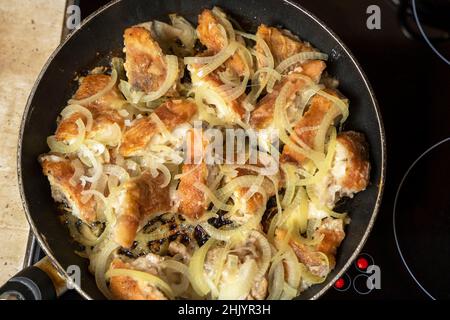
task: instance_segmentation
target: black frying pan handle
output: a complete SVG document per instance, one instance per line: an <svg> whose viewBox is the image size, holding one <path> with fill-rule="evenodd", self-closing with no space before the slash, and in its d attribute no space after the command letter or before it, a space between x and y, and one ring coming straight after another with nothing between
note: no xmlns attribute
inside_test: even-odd
<svg viewBox="0 0 450 320"><path fill-rule="evenodd" d="M21 271L12 278L2 287L0 287L0 300L53 300L60 296L67 291L67 281L65 277L61 275L52 263L49 257L45 257L34 265L27 268Z"/></svg>
<svg viewBox="0 0 450 320"><path fill-rule="evenodd" d="M0 288L0 300L52 300L57 298L56 291L51 278L48 274L35 266L31 266L21 271L8 281L5 285Z"/></svg>

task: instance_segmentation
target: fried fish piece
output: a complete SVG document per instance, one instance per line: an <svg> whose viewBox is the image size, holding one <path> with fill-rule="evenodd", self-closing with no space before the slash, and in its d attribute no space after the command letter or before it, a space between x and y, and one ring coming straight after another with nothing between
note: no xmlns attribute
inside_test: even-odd
<svg viewBox="0 0 450 320"><path fill-rule="evenodd" d="M117 134L117 130L121 130L124 126L124 120L118 113L117 109L123 104L124 100L116 86L97 100L85 106L91 112L93 119L92 129L87 134L87 139L93 139L106 144L111 144L111 135ZM82 79L79 87L73 98L79 100L88 98L99 92L107 86L111 78L109 75L101 74L93 74L87 76ZM76 112L59 122L55 135L57 140L62 141L69 141L78 135L78 127L75 122L80 119L86 123L86 118L80 113Z"/></svg>
<svg viewBox="0 0 450 320"><path fill-rule="evenodd" d="M282 88L288 83L290 84L290 89L287 94L287 103L286 110L293 104L299 93L307 84L305 80L300 78L296 76L296 73L292 73L285 78L280 82L275 85L272 92L264 96L256 105L255 109L251 113L250 120L250 124L252 128L259 129L265 129L270 127L273 123L274 112L276 99L279 95ZM294 115L298 117L298 114Z"/></svg>
<svg viewBox="0 0 450 320"><path fill-rule="evenodd" d="M136 89L148 93L156 91L160 88L166 77L167 71L167 64L165 60L165 56L157 41L153 39L151 32L142 26L135 26L125 30L124 37L124 41L126 57L126 61L124 65L129 83Z"/></svg>
<svg viewBox="0 0 450 320"><path fill-rule="evenodd" d="M227 73L230 77L238 79L244 76L246 68L245 62L236 51L230 58L225 61L223 65L209 74L203 77L196 76L198 71L202 65L191 65L187 67L190 72L193 85L205 88L213 91L219 95L224 96L223 83L218 75L221 73ZM211 10L206 9L199 15L197 31L200 42L208 49L198 55L201 56L211 56L215 55L225 48L227 42L226 35L222 30L220 22ZM224 119L228 122L233 122L237 120L241 120L244 116L246 112L243 104L245 93L237 99L231 101L225 100L225 104L220 104L211 102L217 109L218 117ZM237 37L237 41L242 41L241 37Z"/></svg>
<svg viewBox="0 0 450 320"><path fill-rule="evenodd" d="M113 232L115 241L123 247L130 248L134 241L139 227L144 221L144 219L154 213L161 212L166 212L171 210L171 203L169 191L169 186L162 187L164 180L164 175L160 173L154 178L149 172L145 172L137 178L127 181L121 188L117 197L117 201L113 206L117 215L117 220Z"/></svg>
<svg viewBox="0 0 450 320"><path fill-rule="evenodd" d="M207 208L209 202L205 193L197 188L194 184L199 183L208 186L208 177L211 170L211 167L206 164L205 153L208 142L204 136L201 129L194 128L189 131L187 137L187 143L188 153L186 157L188 163L184 163L182 167L182 175L178 186L177 193L179 200L178 212L179 212L189 219L194 220L199 219L204 213Z"/></svg>
<svg viewBox="0 0 450 320"><path fill-rule="evenodd" d="M368 152L368 144L363 134L352 131L338 133L335 153L331 168L328 174L319 182L312 189L321 205L326 206L332 209L337 201L345 196L351 198L357 193L366 189L368 185L370 176L370 164Z"/></svg>
<svg viewBox="0 0 450 320"><path fill-rule="evenodd" d="M326 218L321 223L317 230L316 229L312 238L323 237L323 238L317 245L308 245L300 241L299 238L293 237L289 239L289 244L292 248L298 259L302 263L307 267L312 274L322 277L326 276L335 266L335 256L337 250L345 236L343 219ZM276 229L276 243L280 243L288 235L284 229ZM328 265L324 260L322 254L326 255L328 261Z"/></svg>
<svg viewBox="0 0 450 320"><path fill-rule="evenodd" d="M312 97L310 105L308 109L300 120L295 124L294 129L297 136L304 144L313 149L314 149L314 141L316 136L317 130L305 130L305 128L312 128L320 125L328 112L333 108L337 110L337 108L332 101L320 95L317 94ZM302 165L309 160L303 155L293 150L289 145L285 145L282 152L281 161L284 162L296 162ZM331 89L325 89L331 95L338 96L337 92ZM336 119L339 115L339 112L336 112ZM293 141L295 143L294 138Z"/></svg>
<svg viewBox="0 0 450 320"><path fill-rule="evenodd" d="M39 158L44 173L47 177L51 186L52 196L55 201L61 203L70 208L73 215L86 222L93 222L96 218L96 200L92 197L86 202L83 201L82 192L90 188L88 185L84 186L79 182L74 185L69 182L74 174L75 170L70 160L53 155L44 155Z"/></svg>
<svg viewBox="0 0 450 320"><path fill-rule="evenodd" d="M237 274L244 264L252 263L259 264L262 257L261 248L259 247L257 238L251 234L250 234L248 238L243 242L233 246L230 253L227 254L223 269L220 275L217 275L216 265L218 260L222 255L223 246L218 246L209 250L206 256L204 267L206 276L210 278L213 281L218 276L218 281L217 286L220 291L227 286L229 291L230 284L232 285L236 280ZM218 298L231 299L258 300L263 300L267 297L268 291L268 285L267 274L259 278L254 278L249 289L248 293L244 296L239 297L235 296L231 297L227 296ZM256 277L253 273L252 277Z"/></svg>
<svg viewBox="0 0 450 320"><path fill-rule="evenodd" d="M140 282L129 276L111 276L109 286L112 294L115 299L124 300L167 300L166 295L155 286L150 284ZM110 270L119 269L123 269L136 270L148 273L155 276L158 276L158 265L163 259L159 256L150 253L144 257L141 257L131 262L126 262L116 257L111 263Z"/></svg>
<svg viewBox="0 0 450 320"><path fill-rule="evenodd" d="M268 46L274 58L275 68L279 63L295 54L303 52L310 52L317 51L310 44L301 41L289 32L284 30L282 31L276 28L267 26L263 24L258 27L256 35L262 38ZM301 67L300 73L308 76L316 82L319 81L322 73L326 67L326 64L320 60L308 60L300 65ZM264 58L264 51L260 43L256 43L255 50L260 54L257 56L258 68L265 67L267 66Z"/></svg>
<svg viewBox="0 0 450 320"><path fill-rule="evenodd" d="M120 154L127 157L137 155L145 149L149 144L154 136L160 132L157 123L150 117L145 117L137 120L128 128L123 135L120 150ZM188 99L180 99L178 100L168 100L160 106L156 108L154 112L169 131L173 130L178 126L189 122L197 112L197 105Z"/></svg>

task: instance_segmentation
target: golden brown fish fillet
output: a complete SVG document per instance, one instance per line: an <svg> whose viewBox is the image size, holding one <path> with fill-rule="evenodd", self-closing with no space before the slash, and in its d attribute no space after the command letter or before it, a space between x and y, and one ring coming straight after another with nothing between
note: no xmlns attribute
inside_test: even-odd
<svg viewBox="0 0 450 320"><path fill-rule="evenodd" d="M272 124L273 120L275 105L276 100L279 95L282 88L288 83L290 83L290 89L287 95L287 105L290 105L295 99L298 93L305 87L306 83L303 79L296 77L295 73L289 75L280 82L275 85L272 92L263 97L256 105L255 109L251 112L250 119L250 124L253 128L258 129L264 129L268 127Z"/></svg>
<svg viewBox="0 0 450 320"><path fill-rule="evenodd" d="M84 204L82 200L82 192L90 187L89 186L83 187L79 181L76 185L71 185L70 180L75 171L71 164L70 160L61 158L51 155L45 155L40 158L40 162L42 166L44 175L46 175L50 183L52 191L52 196L56 202L60 202L72 209L72 214L73 214L85 222L93 222L96 218L96 200L92 197Z"/></svg>
<svg viewBox="0 0 450 320"><path fill-rule="evenodd" d="M122 129L125 122L116 109L124 100L116 85L113 89L97 100L90 104L85 106L92 114L93 118L93 125L91 130L87 134L87 138L91 139L95 139L101 142L108 141L108 136L114 128L110 127L116 124ZM81 100L92 96L102 90L109 82L111 77L103 74L93 74L83 78L78 89L73 98L77 100ZM78 133L78 128L75 122L80 118L86 123L85 117L79 113L74 113L60 122L55 134L58 141L66 141L76 137Z"/></svg>
<svg viewBox="0 0 450 320"><path fill-rule="evenodd" d="M124 133L122 139L122 143L120 147L120 154L127 157L135 155L147 147L155 134L159 133L159 129L154 120L150 116L136 120ZM172 131L177 126L190 121L197 112L197 105L190 100L186 99L180 99L178 100L168 100L160 106L156 108L154 112L169 131Z"/></svg>
<svg viewBox="0 0 450 320"><path fill-rule="evenodd" d="M275 67L282 61L295 54L302 52L311 52L316 50L308 44L301 41L289 33L280 31L279 29L262 24L259 26L256 34L262 38L267 44L274 58ZM308 76L317 82L318 82L324 69L326 68L326 64L320 60L309 60L301 65L303 69L301 73ZM255 48L257 52L261 54L257 56L258 60L258 68L266 66L263 57L264 55L264 51L260 44L257 44Z"/></svg>
<svg viewBox="0 0 450 320"><path fill-rule="evenodd" d="M224 36L219 27L220 23L211 10L206 9L199 15L198 22L197 32L201 43L206 46L207 50L199 54L199 56L212 56L220 52L224 47L227 41ZM207 87L223 96L223 92L220 87L225 84L219 79L219 73L225 71L236 78L243 77L245 72L245 64L241 56L235 52L223 65L211 73L201 78L195 75L201 65L193 65L188 68L191 73L192 81L194 85ZM245 97L245 93L237 99L227 102L228 110L218 110L218 114L231 120L236 119L242 119L245 113L245 109L242 104Z"/></svg>
<svg viewBox="0 0 450 320"><path fill-rule="evenodd" d="M125 30L124 36L124 40L126 56L126 61L124 65L129 83L136 89L148 93L156 91L162 84L166 78L167 66L163 52L157 42L153 39L150 31L143 27L135 26Z"/></svg>
<svg viewBox="0 0 450 320"><path fill-rule="evenodd" d="M312 97L309 109L305 113L300 121L294 126L294 130L298 138L310 148L314 148L314 140L316 136L317 130L302 130L305 128L319 126L322 122L325 116L330 110L332 108L336 108L333 103L333 102L322 96L317 94ZM288 162L293 161L303 165L307 159L304 155L296 152L286 144L282 151L281 162ZM337 96L336 92L329 89L325 90L330 94Z"/></svg>
<svg viewBox="0 0 450 320"><path fill-rule="evenodd" d="M115 276L110 278L110 290L113 295L114 299L125 300L167 300L166 296L157 288L155 286L142 284L141 286L139 282L128 276ZM125 269L136 270L136 268L129 263L124 262L116 258L111 263L110 269Z"/></svg>
<svg viewBox="0 0 450 320"><path fill-rule="evenodd" d="M266 203L262 194L258 192L253 193L246 201L245 197L249 191L250 188L246 187L241 187L236 190L233 195L234 202L239 204L240 211L244 216L249 217L253 215L259 211L263 206L266 206ZM275 195L275 190L273 182L265 177L260 187L265 191L267 196L266 201L271 197ZM248 169L241 168L237 168L237 177L247 175L251 175L255 176L255 180L258 176L258 173L252 170ZM254 166L262 167L261 163ZM231 215L230 219L237 221ZM225 182L232 179L226 179Z"/></svg>
<svg viewBox="0 0 450 320"><path fill-rule="evenodd" d="M322 241L316 245L312 246L304 244L294 237L289 240L289 243L300 262L304 264L312 273L318 276L324 276L335 267L335 257L336 251L342 241L345 237L344 227L342 219L325 218L322 222L318 229L314 232L314 238L323 236ZM282 229L276 229L276 242L283 240L286 235L286 231ZM325 254L327 256L329 263L329 270L327 267L322 257L318 252Z"/></svg>
<svg viewBox="0 0 450 320"><path fill-rule="evenodd" d="M83 78L78 89L74 95L73 99L80 100L88 98L92 96L100 91L105 88L110 81L111 80L111 76L104 74L92 74ZM121 106L124 100L122 94L118 88L116 84L111 90L94 102L92 104L106 108L116 109Z"/></svg>
<svg viewBox="0 0 450 320"><path fill-rule="evenodd" d="M207 186L209 170L204 158L205 150L207 146L207 142L203 135L202 129L191 129L187 134L188 147L190 150L188 157L189 163L183 164L182 171L183 176L181 177L177 192L180 201L178 211L186 217L192 220L199 219L203 214L207 208L208 203L206 195L202 191L195 187L195 183L201 183Z"/></svg>
<svg viewBox="0 0 450 320"><path fill-rule="evenodd" d="M198 22L197 31L198 37L201 43L207 47L208 51L214 54L220 52L224 47L226 43L226 38L224 38L224 35L221 30L218 26L219 22L211 10L205 8L198 17Z"/></svg>
<svg viewBox="0 0 450 320"><path fill-rule="evenodd" d="M153 178L149 172L144 172L141 176L126 182L119 193L116 206L117 221L114 227L114 240L123 247L128 248L132 246L139 226L144 218L154 213L171 211L169 187L160 187L164 181L163 173Z"/></svg>

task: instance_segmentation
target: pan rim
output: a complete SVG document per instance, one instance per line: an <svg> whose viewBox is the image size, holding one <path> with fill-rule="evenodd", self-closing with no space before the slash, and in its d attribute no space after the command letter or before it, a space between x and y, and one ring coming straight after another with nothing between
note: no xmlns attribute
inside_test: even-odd
<svg viewBox="0 0 450 320"><path fill-rule="evenodd" d="M314 15L300 5L289 0L281 0L309 17L334 39L339 46L349 57L361 77L370 96L372 106L376 114L379 129L381 149L381 159L380 178L377 182L378 186L378 191L375 205L372 211L371 217L365 231L356 248L350 257L333 279L328 280L328 283L319 291L309 299L316 300L332 287L334 283L349 267L361 251L372 229L379 211L383 195L386 176L386 164L387 158L386 151L386 139L384 126L378 103L372 88L364 72L359 64L353 54L338 36L324 23ZM101 7L84 19L79 27L68 35L56 48L47 60L36 79L28 97L26 105L23 112L18 138L18 145L16 157L18 183L22 206L31 229L39 244L56 268L67 280L69 276L57 259L38 230L31 216L24 190L23 177L21 165L22 161L22 145L24 132L28 115L37 89L42 79L46 73L51 63L68 41L78 33L85 25L111 7L124 0L114 0ZM74 289L84 298L92 301L92 297L87 293L78 285L74 283Z"/></svg>

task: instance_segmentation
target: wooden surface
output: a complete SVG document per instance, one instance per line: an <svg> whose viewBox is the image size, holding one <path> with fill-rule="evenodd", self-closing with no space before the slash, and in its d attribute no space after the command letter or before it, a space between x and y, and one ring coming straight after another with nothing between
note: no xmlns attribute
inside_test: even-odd
<svg viewBox="0 0 450 320"><path fill-rule="evenodd" d="M0 0L0 129L0 252L0 285L22 268L29 229L22 206L18 189L16 170L16 155L18 134L22 115L29 93L42 67L51 53L59 45L64 17L65 0L22 0L18 1Z"/></svg>

